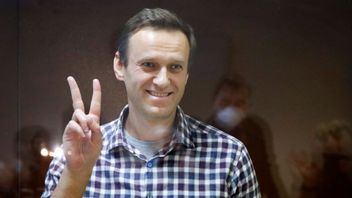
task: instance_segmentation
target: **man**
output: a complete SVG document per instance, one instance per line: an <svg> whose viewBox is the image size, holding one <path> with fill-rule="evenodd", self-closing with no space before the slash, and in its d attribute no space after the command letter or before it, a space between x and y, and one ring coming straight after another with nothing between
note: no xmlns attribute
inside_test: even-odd
<svg viewBox="0 0 352 198"><path fill-rule="evenodd" d="M272 149L268 149L271 144L267 142L272 139L265 136L270 136L270 130L265 121L256 115L248 114L250 106L250 96L251 92L250 88L239 74L234 74L234 75L222 78L218 84L215 90L212 114L208 122L210 124L224 131L243 142L247 147L256 170L257 177L260 185L263 197L275 198L280 197L278 188L276 183L278 179L273 177L278 174L274 174L274 170L275 160L269 155L273 153Z"/></svg>
<svg viewBox="0 0 352 198"><path fill-rule="evenodd" d="M299 190L299 198L312 198L319 197L317 198L338 197L351 197L352 193L352 161L351 163L352 155L352 125L348 122L341 120L333 120L331 121L319 124L314 131L312 144L314 149L311 156L307 155L307 153L301 152L292 154L291 159L291 163L295 171L301 178L301 182Z"/></svg>
<svg viewBox="0 0 352 198"><path fill-rule="evenodd" d="M117 79L125 83L127 94L128 104L122 111L118 119L99 127L101 88L98 80L93 80L93 94L89 113L85 114L83 104L78 86L72 77L68 78L72 96L74 111L72 119L68 124L64 132L63 139L64 156L56 157L50 166L46 180L46 188L42 197L192 197L260 197L259 189L253 167L246 149L242 143L214 128L206 125L184 114L178 105L183 95L188 76L188 68L195 46L195 40L191 27L183 22L175 15L166 10L160 9L144 9L128 20L120 38L118 48L114 60L114 70Z"/></svg>

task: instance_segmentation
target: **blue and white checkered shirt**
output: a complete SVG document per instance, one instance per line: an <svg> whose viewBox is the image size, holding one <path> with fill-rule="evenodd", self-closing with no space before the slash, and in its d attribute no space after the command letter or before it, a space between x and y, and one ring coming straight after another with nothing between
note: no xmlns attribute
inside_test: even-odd
<svg viewBox="0 0 352 198"><path fill-rule="evenodd" d="M183 113L179 106L174 129L174 136L169 144L162 148L152 159L148 160L136 149L127 143L123 128L125 120L128 114L128 107L125 107L118 119L102 126L103 140L103 148L95 166L83 197L119 197L123 198L138 197L191 197L195 198L224 197L261 197L255 172L249 155L245 147L240 141L213 127L205 124ZM65 157L61 156L53 159L50 165L45 182L45 191L41 197L50 197L57 184L65 164Z"/></svg>

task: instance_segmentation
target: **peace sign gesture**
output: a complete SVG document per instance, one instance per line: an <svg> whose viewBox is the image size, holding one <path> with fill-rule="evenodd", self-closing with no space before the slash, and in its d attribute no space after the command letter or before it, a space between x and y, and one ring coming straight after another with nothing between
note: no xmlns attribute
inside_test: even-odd
<svg viewBox="0 0 352 198"><path fill-rule="evenodd" d="M74 78L70 76L67 79L71 93L74 112L72 118L66 126L63 136L63 148L66 159L66 166L69 171L75 173L82 172L90 173L95 164L95 163L99 156L101 150L102 144L100 125L101 99L101 87L99 81L96 79L93 80L93 92L89 112L87 115L85 112L84 105L79 88Z"/></svg>

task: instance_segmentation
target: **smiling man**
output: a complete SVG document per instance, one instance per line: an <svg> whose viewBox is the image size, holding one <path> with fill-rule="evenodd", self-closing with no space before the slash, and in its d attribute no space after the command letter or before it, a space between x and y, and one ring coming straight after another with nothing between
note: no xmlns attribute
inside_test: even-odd
<svg viewBox="0 0 352 198"><path fill-rule="evenodd" d="M171 129L176 113L176 108L180 101L183 95L188 76L188 69L189 47L187 37L181 31L157 29L150 27L145 27L140 30L131 36L129 40L129 51L130 51L127 66L121 59L119 52L116 52L114 63L114 68L117 79L125 82L127 92L129 108L129 115L125 126L130 135L145 140L157 140L166 136L171 136Z"/></svg>
<svg viewBox="0 0 352 198"><path fill-rule="evenodd" d="M64 155L55 157L50 166L47 174L45 191L41 197L228 197L261 197L254 169L248 153L244 145L238 140L209 125L203 123L183 113L182 109L178 105L183 96L188 78L188 69L195 47L195 40L192 28L174 14L166 10L158 9L144 9L128 20L119 40L119 45L114 60L114 71L117 79L124 82L126 88L128 105L124 108L117 119L99 127L100 116L101 90L99 81L95 79L93 83L93 94L89 114L85 113L84 107L79 88L73 77L68 78L73 103L74 113L63 134L63 143Z"/></svg>

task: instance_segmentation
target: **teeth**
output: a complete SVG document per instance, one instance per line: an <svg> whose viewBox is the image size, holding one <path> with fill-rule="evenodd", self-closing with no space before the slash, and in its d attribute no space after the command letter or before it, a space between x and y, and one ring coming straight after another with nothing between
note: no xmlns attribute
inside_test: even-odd
<svg viewBox="0 0 352 198"><path fill-rule="evenodd" d="M165 97L169 95L169 93L162 93L158 92L148 91L150 95L151 93L152 96L161 97Z"/></svg>

